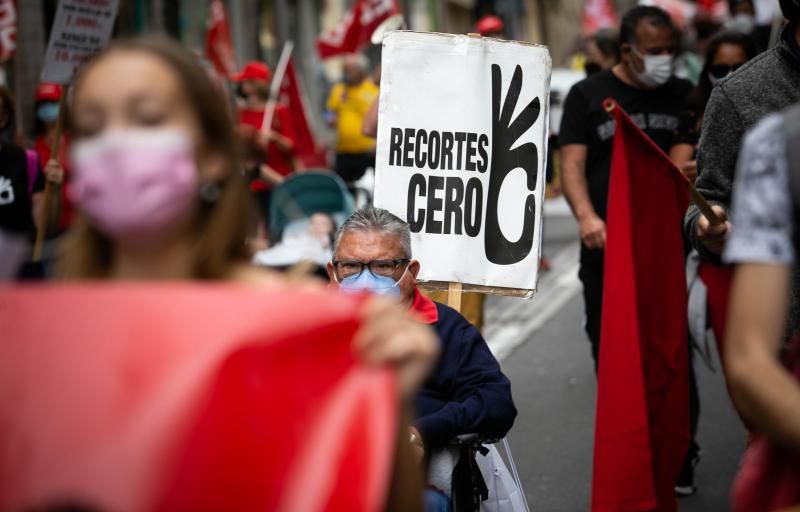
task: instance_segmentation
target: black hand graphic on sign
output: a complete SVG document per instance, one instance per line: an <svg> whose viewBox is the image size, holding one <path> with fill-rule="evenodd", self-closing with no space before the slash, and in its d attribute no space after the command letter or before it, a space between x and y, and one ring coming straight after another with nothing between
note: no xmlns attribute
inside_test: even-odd
<svg viewBox="0 0 800 512"><path fill-rule="evenodd" d="M530 102L512 123L512 118L522 87L522 68L517 64L501 113L501 95L502 89L501 70L499 65L493 64L492 69L492 152L486 217L485 238L485 250L488 259L495 264L508 265L522 261L532 250L535 222L535 198L532 193L527 197L522 214L524 218L522 233L520 239L515 242L507 240L500 229L498 217L499 195L503 183L509 173L516 168L522 168L526 173L528 189L533 192L537 186L538 164L538 150L534 143L526 143L511 149L521 135L535 123L539 116L541 108L539 97Z"/></svg>

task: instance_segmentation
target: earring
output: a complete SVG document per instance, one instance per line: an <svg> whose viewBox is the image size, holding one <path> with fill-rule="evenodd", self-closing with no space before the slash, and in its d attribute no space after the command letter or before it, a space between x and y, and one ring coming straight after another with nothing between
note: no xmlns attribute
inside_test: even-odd
<svg viewBox="0 0 800 512"><path fill-rule="evenodd" d="M215 203L218 199L220 195L221 191L219 185L215 182L204 183L200 188L200 196L202 200L206 203L210 205Z"/></svg>

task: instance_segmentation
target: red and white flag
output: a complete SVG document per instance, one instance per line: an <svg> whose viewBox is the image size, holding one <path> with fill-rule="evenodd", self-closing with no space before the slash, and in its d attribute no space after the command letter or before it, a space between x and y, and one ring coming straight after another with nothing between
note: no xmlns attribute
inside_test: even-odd
<svg viewBox="0 0 800 512"><path fill-rule="evenodd" d="M356 52L369 45L372 34L379 25L390 16L400 12L396 0L357 0L354 6L334 28L317 39L317 47L321 60L337 55Z"/></svg>
<svg viewBox="0 0 800 512"><path fill-rule="evenodd" d="M16 46L17 16L17 12L14 0L0 0L0 62L4 62L13 56Z"/></svg>
<svg viewBox="0 0 800 512"><path fill-rule="evenodd" d="M585 4L582 23L582 31L585 36L593 33L601 29L617 27L618 21L617 15L612 0L587 0Z"/></svg>
<svg viewBox="0 0 800 512"><path fill-rule="evenodd" d="M306 99L296 71L293 58L289 58L280 90L280 102L287 107L292 120L292 124L295 133L294 150L296 156L303 169L326 168L327 164L325 148L318 144L313 127L311 123Z"/></svg>
<svg viewBox="0 0 800 512"><path fill-rule="evenodd" d="M687 320L687 293L681 224L689 199L689 183L663 151L615 104L613 110L616 126L613 147L608 205L603 301L598 377L592 499L592 512L674 512L677 508L674 489L690 440Z"/></svg>
<svg viewBox="0 0 800 512"><path fill-rule="evenodd" d="M224 5L221 0L210 0L208 7L207 34L206 35L206 53L207 57L219 74L228 78L232 76L236 71L236 64L233 45L230 32L230 28L227 17Z"/></svg>
<svg viewBox="0 0 800 512"><path fill-rule="evenodd" d="M674 24L681 30L685 29L697 14L701 5L695 2L687 0L648 0L641 4L656 6L666 11L672 19Z"/></svg>

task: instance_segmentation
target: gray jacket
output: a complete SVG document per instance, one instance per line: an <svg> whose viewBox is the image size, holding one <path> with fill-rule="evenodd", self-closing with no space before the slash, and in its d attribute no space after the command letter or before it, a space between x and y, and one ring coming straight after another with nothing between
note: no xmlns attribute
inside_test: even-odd
<svg viewBox="0 0 800 512"><path fill-rule="evenodd" d="M767 115L780 111L800 100L800 57L794 54L786 41L786 35L793 36L794 25L787 27L777 46L755 58L743 66L728 79L724 80L714 88L704 115L698 158L698 178L696 183L697 191L713 204L718 204L728 210L731 199L732 183L743 137L746 131ZM707 251L702 243L696 237L696 225L701 212L693 203L687 211L684 221L684 230L692 246L697 249L703 259L719 263L719 256Z"/></svg>

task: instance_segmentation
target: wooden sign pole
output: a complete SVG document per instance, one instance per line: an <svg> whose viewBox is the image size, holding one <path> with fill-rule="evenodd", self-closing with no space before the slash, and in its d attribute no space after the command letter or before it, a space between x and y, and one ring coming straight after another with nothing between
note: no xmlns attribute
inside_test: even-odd
<svg viewBox="0 0 800 512"><path fill-rule="evenodd" d="M47 180L45 185L44 196L44 201L41 217L39 221L33 254L33 261L37 262L41 261L44 239L50 223L50 218L53 207L54 198L59 189L59 185ZM55 137L51 149L51 159L59 160L60 146L65 118L65 107L69 86L64 84L59 104L59 110L57 119ZM41 164L46 165L47 161Z"/></svg>
<svg viewBox="0 0 800 512"><path fill-rule="evenodd" d="M461 308L462 283L456 283L450 282L448 288L447 305L455 310L460 312Z"/></svg>

